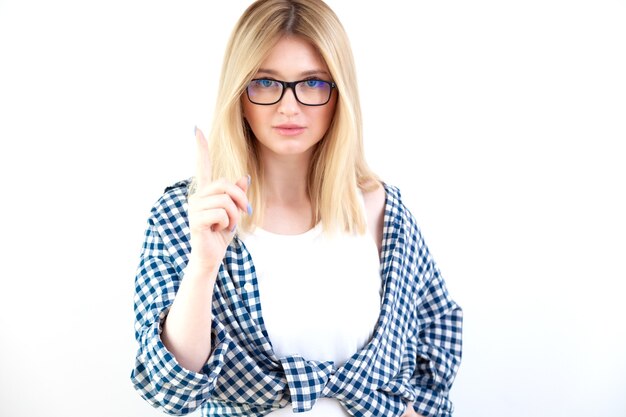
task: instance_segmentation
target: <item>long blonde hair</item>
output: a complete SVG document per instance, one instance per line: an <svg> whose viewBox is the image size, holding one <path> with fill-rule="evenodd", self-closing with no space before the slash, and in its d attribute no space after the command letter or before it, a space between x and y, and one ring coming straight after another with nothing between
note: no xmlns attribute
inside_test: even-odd
<svg viewBox="0 0 626 417"><path fill-rule="evenodd" d="M378 187L379 182L364 160L362 132L362 120L354 62L348 38L335 13L322 0L258 0L248 7L235 26L228 43L223 63L213 123L208 139L212 162L212 177L235 181L247 174L251 175L252 183L247 195L255 210L252 216L244 216L240 228L247 231L261 222L263 214L260 180L262 172L253 134L244 119L240 100L245 89L274 45L285 35L298 36L310 42L318 51L326 63L339 92L334 117L324 137L316 146L309 171L308 188L312 204L314 224L321 221L325 231L366 232L366 222L359 199L358 190L369 191Z"/></svg>

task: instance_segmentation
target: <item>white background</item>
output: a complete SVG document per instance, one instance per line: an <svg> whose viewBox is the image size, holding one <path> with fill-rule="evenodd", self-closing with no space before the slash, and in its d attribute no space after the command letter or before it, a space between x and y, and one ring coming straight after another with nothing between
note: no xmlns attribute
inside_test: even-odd
<svg viewBox="0 0 626 417"><path fill-rule="evenodd" d="M626 4L622 1L595 0L457 1L334 1L329 1L345 25L354 47L365 118L367 158L385 181L400 186L447 281L452 296L465 308L464 359L452 392L457 417L626 416L625 236L626 42ZM0 0L0 257L0 416L159 416L134 391L129 380L135 352L132 305L133 280L148 211L166 185L193 175L194 147L193 126L208 130L225 40L248 1L72 1Z"/></svg>

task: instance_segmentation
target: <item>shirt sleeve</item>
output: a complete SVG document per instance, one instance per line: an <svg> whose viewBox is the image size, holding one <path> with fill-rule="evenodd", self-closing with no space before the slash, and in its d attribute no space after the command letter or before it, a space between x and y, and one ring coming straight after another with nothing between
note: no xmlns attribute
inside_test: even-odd
<svg viewBox="0 0 626 417"><path fill-rule="evenodd" d="M212 338L213 351L201 372L193 372L182 367L164 345L161 339L162 325L173 302L184 272L177 270L173 257L164 240L163 234L168 232L160 225L154 211L148 222L139 265L135 281L134 307L135 319L135 337L139 345L134 368L131 374L131 381L142 397L153 406L171 415L183 415L195 410L209 399L215 387L216 381L224 363L224 355L228 347L223 332L213 331Z"/></svg>
<svg viewBox="0 0 626 417"><path fill-rule="evenodd" d="M413 405L415 411L427 417L452 417L453 407L449 399L449 393L461 361L462 351L462 309L451 299L443 279L418 229L417 234L417 263L415 272L419 283L416 297L417 339L417 349L415 373L411 376L411 382L417 395Z"/></svg>

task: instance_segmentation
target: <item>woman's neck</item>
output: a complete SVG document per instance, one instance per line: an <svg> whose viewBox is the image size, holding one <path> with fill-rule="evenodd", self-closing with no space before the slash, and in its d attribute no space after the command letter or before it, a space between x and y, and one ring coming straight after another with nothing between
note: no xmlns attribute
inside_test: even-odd
<svg viewBox="0 0 626 417"><path fill-rule="evenodd" d="M298 155L277 155L268 153L262 157L263 169L262 187L265 202L270 202L276 204L293 205L291 204L300 205L306 201L310 201L308 191L308 174L311 155L309 153Z"/></svg>
<svg viewBox="0 0 626 417"><path fill-rule="evenodd" d="M298 234L309 230L313 225L313 212L308 191L308 176L311 153L297 155L262 155L263 171L262 185L263 193L263 202L265 213L262 228L271 232L282 234Z"/></svg>

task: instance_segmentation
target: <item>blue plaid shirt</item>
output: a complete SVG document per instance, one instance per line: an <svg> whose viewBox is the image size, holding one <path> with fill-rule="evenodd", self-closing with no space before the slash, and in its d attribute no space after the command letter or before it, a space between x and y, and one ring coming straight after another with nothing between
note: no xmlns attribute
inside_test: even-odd
<svg viewBox="0 0 626 417"><path fill-rule="evenodd" d="M169 414L182 415L201 407L203 416L262 416L291 403L295 413L310 410L319 397L335 397L353 416L402 416L408 402L414 402L414 410L425 416L452 416L453 407L448 395L461 359L462 310L451 298L410 212L403 206L398 188L387 185L381 265L383 300L379 319L370 342L339 368L332 362L312 361L297 355L280 358L275 355L264 326L253 260L243 243L235 236L227 250L215 286L213 301L212 354L199 374L183 368L163 344L160 337L163 322L178 290L191 248L187 215L187 195L189 184L187 180L169 187L151 210L135 283L134 309L135 313L135 334L139 347L131 380L143 398Z"/></svg>

